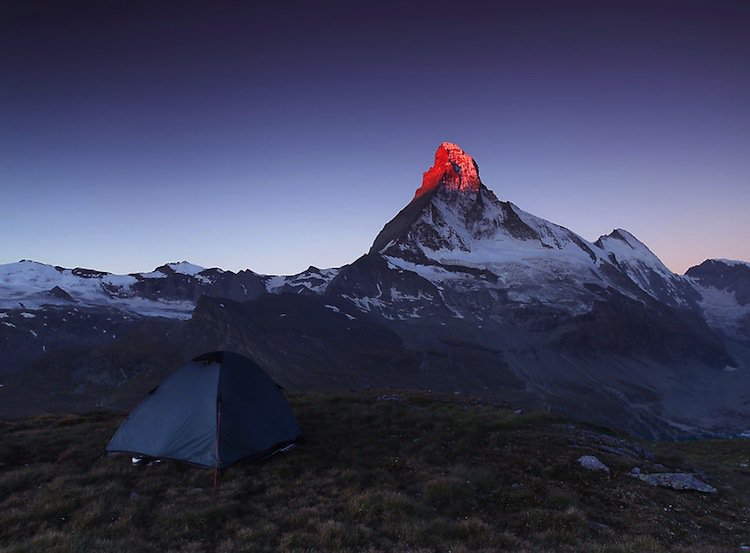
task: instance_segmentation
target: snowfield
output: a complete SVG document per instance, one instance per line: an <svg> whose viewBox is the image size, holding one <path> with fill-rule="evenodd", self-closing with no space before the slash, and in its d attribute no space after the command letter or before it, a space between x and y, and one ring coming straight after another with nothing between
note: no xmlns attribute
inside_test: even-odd
<svg viewBox="0 0 750 553"><path fill-rule="evenodd" d="M23 309L32 311L42 309L46 306L75 305L87 307L108 306L122 311L144 316L189 319L196 305L191 301L150 300L136 295L131 287L142 279L165 278L169 276L159 271L126 275L118 275L94 271L90 272L53 266L32 261L22 261L17 263L0 265L0 308L9 309ZM206 270L194 265L179 263L174 265L181 269L188 270L194 274L196 269ZM34 318L36 314L26 311L20 314L26 318ZM55 289L61 290L64 294L54 294Z"/></svg>

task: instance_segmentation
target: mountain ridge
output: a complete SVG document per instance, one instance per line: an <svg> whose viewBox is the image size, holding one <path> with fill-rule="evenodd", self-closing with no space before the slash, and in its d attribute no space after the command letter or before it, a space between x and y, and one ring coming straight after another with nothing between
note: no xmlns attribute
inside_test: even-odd
<svg viewBox="0 0 750 553"><path fill-rule="evenodd" d="M413 199L383 227L366 254L346 266L328 269L309 268L295 275L281 276L200 267L187 262L167 263L148 273L118 275L87 269L64 269L25 262L0 266L0 347L12 360L0 373L31 371L38 375L65 374L63 386L95 395L91 400L106 406L117 388L126 384L136 393L143 368L123 367L124 381L114 373L105 379L112 392L101 389L93 355L74 357L89 368L76 370L72 354L60 354L60 347L88 348L105 356L130 328L155 328L163 334L169 360L188 355L197 344L212 349L230 348L256 358L281 384L302 389L336 384L353 387L395 384L511 400L651 437L674 437L711 432L741 432L750 426L750 344L750 266L709 260L681 275L674 274L636 236L619 227L591 243L569 229L536 216L497 196L480 180L478 163L457 145L442 142ZM363 342L362 367L350 349L335 347L360 325L369 325L372 342ZM82 339L56 337L73 319ZM152 336L147 347L142 338L129 338L129 348L153 350ZM286 322L282 333L263 332L263 319L273 329L279 319ZM147 356L141 355L123 363L141 363ZM265 334L265 346L251 334ZM290 296L310 298L296 304Z"/></svg>

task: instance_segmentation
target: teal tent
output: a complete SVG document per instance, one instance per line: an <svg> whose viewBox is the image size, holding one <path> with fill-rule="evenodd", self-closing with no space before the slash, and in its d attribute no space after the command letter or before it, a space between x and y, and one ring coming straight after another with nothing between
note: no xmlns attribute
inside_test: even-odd
<svg viewBox="0 0 750 553"><path fill-rule="evenodd" d="M242 355L221 351L201 355L183 366L167 378L140 403L120 426L107 446L108 453L123 452L157 458L177 460L200 466L222 469L244 459L259 458L296 441L302 433L291 408L278 385L256 364Z"/></svg>

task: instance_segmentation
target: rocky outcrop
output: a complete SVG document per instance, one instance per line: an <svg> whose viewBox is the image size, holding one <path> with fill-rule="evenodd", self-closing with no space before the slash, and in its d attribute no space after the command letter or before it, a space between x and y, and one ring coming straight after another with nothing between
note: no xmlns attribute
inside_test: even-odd
<svg viewBox="0 0 750 553"><path fill-rule="evenodd" d="M750 263L741 261L714 259L709 259L697 266L689 268L685 274L705 288L712 288L734 294L737 303L741 306L750 304Z"/></svg>
<svg viewBox="0 0 750 553"><path fill-rule="evenodd" d="M481 184L478 166L474 160L457 145L449 142L443 142L437 149L433 166L424 173L421 187L416 190L415 199L441 187L449 191L473 192L477 193Z"/></svg>
<svg viewBox="0 0 750 553"><path fill-rule="evenodd" d="M718 489L700 480L693 473L660 473L646 474L642 473L636 468L628 474L653 486L665 487L677 490L690 490L705 493L716 494Z"/></svg>

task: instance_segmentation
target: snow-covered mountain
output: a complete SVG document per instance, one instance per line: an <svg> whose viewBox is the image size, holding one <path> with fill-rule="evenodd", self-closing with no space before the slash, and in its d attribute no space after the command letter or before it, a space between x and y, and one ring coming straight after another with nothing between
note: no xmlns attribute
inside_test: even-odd
<svg viewBox="0 0 750 553"><path fill-rule="evenodd" d="M6 360L0 374L26 370L17 382L55 382L51 392L64 385L101 403L103 390L137 385L156 352L169 351L173 360L191 356L195 348L235 349L258 359L279 382L292 388L345 387L400 385L476 394L556 410L593 422L621 427L642 435L669 436L750 428L750 264L712 259L680 276L672 272L637 238L622 228L591 242L564 227L538 217L497 196L480 180L478 164L456 144L441 143L412 200L380 231L368 253L345 267L323 270L312 267L294 276L276 276L202 268L185 262L165 264L151 272L117 275L86 269L67 269L25 261L0 267L0 352ZM66 385L56 377L66 373Z"/></svg>
<svg viewBox="0 0 750 553"><path fill-rule="evenodd" d="M637 301L644 301L645 296L670 306L696 307L699 297L690 280L673 273L642 243L626 230L618 229L592 243L568 229L530 214L508 201L502 201L482 183L476 162L455 144L442 143L436 152L434 165L423 175L423 183L412 200L377 236L368 256L382 258L391 270L412 272L435 287L423 293L430 297L436 289L444 300L446 288L461 292L478 291L517 305L546 305L572 315L589 312L604 290L612 290ZM360 305L377 307L388 316L398 318L418 315L410 304L398 312L398 300L390 302L387 291L373 296L356 296L351 299ZM473 304L465 313L455 306L448 306L458 318L471 317L478 314Z"/></svg>
<svg viewBox="0 0 750 553"><path fill-rule="evenodd" d="M351 312L359 311L381 320L402 335L408 347L433 353L424 357L421 366L426 375L454 371L456 389L496 389L498 378L519 380L523 389L544 405L578 416L626 427L640 433L662 434L701 425L705 428L727 424L722 414L750 400L750 349L726 334L726 326L706 297L707 284L697 285L696 277L675 275L634 235L620 228L592 243L570 230L526 212L511 202L501 200L481 182L477 163L455 144L442 143L411 202L384 227L366 256L341 269L327 289L328 300Z"/></svg>
<svg viewBox="0 0 750 553"><path fill-rule="evenodd" d="M248 269L237 273L216 268L204 268L184 261L162 265L153 271L120 275L84 268L66 268L25 260L0 266L0 349L4 360L0 365L0 375L17 372L39 359L59 350L104 347L121 338L132 328L153 321L181 321L190 320L200 297L217 297L240 301L248 301L268 293L316 294L322 291L338 270L311 267L298 275L284 276L259 275Z"/></svg>
<svg viewBox="0 0 750 553"><path fill-rule="evenodd" d="M623 229L615 229L609 235L601 236L594 244L607 253L607 257L610 262L623 272L636 284L654 298L668 305L694 308L699 298L688 279L678 275L669 270L648 247L627 231Z"/></svg>
<svg viewBox="0 0 750 553"><path fill-rule="evenodd" d="M285 276L259 275L249 270L236 273L218 268L207 269L185 261L165 264L150 272L119 275L96 270L80 268L70 269L27 260L0 266L0 309L22 309L28 311L57 307L73 306L80 308L106 307L134 316L189 319L200 296L224 297L241 301L255 298L264 293L319 293L336 273L336 269L319 269L312 267L297 275Z"/></svg>
<svg viewBox="0 0 750 553"><path fill-rule="evenodd" d="M194 281L196 289L207 288L213 283L213 277L224 272L218 269L208 271L203 268L184 262L167 264L151 272L120 275L82 268L68 269L25 260L0 266L0 308L35 310L47 307L71 305L83 307L95 307L108 306L131 314L147 316L157 316L188 319L194 308L194 302L187 297L175 297L169 294L162 298L157 293L151 294L147 293L150 281L174 280L178 278L184 281Z"/></svg>

